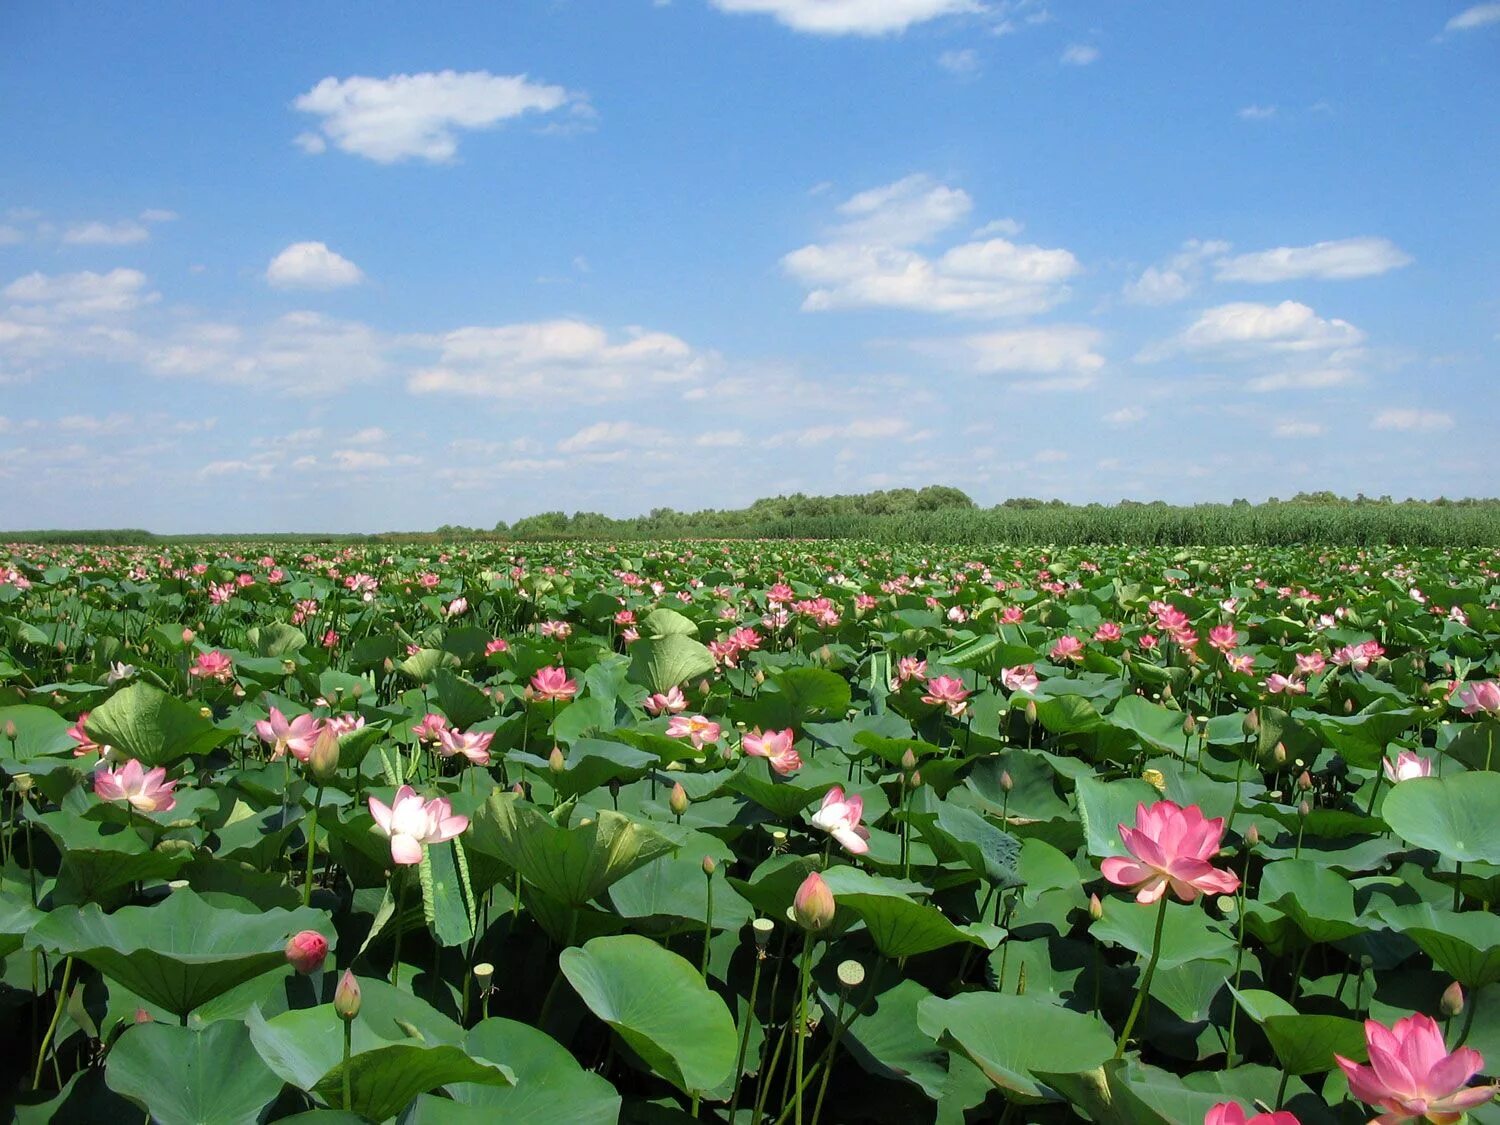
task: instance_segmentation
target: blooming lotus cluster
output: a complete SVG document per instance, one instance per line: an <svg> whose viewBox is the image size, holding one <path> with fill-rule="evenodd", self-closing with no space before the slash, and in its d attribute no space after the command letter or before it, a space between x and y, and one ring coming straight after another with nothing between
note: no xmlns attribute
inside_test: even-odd
<svg viewBox="0 0 1500 1125"><path fill-rule="evenodd" d="M1229 894L1238 889L1240 879L1235 874L1215 868L1209 862L1220 850L1224 829L1223 818L1206 819L1198 805L1182 807L1167 799L1151 805L1138 804L1134 826L1118 825L1118 831L1130 857L1110 857L1103 860L1100 870L1109 883L1136 889L1136 900L1144 905L1157 902L1170 889L1183 902L1193 902L1200 893Z"/></svg>
<svg viewBox="0 0 1500 1125"><path fill-rule="evenodd" d="M473 765L484 766L491 763L490 746L494 736L492 732L460 731L448 726L438 732L438 749L443 758L463 757Z"/></svg>
<svg viewBox="0 0 1500 1125"><path fill-rule="evenodd" d="M233 662L229 655L220 651L214 650L199 654L188 670L191 677L225 683L233 677Z"/></svg>
<svg viewBox="0 0 1500 1125"><path fill-rule="evenodd" d="M647 697L642 703L643 708L649 715L658 716L664 713L675 715L687 709L688 702L679 686L674 686L664 693L655 693Z"/></svg>
<svg viewBox="0 0 1500 1125"><path fill-rule="evenodd" d="M390 806L373 796L368 797L368 806L379 830L390 838L391 859L395 864L409 866L421 863L424 846L443 842L458 836L467 829L469 822L466 816L453 814L450 803L445 797L426 801L409 786L403 785L396 793Z"/></svg>

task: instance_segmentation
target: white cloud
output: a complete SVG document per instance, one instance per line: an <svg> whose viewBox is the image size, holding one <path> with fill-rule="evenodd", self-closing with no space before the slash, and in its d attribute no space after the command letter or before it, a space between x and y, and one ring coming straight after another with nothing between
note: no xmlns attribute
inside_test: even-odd
<svg viewBox="0 0 1500 1125"><path fill-rule="evenodd" d="M165 209L148 209L140 213L139 217L143 222L155 224L176 221L179 217L176 212Z"/></svg>
<svg viewBox="0 0 1500 1125"><path fill-rule="evenodd" d="M1145 358L1155 358L1173 351L1199 352L1210 351L1228 354L1263 354L1269 352L1301 352L1351 347L1363 341L1364 333L1345 320L1320 318L1309 306L1288 300L1274 306L1248 302L1233 302L1205 310L1195 322L1166 345L1165 349L1148 349Z"/></svg>
<svg viewBox="0 0 1500 1125"><path fill-rule="evenodd" d="M14 245L25 241L25 233L16 227L7 225L0 225L0 245Z"/></svg>
<svg viewBox="0 0 1500 1125"><path fill-rule="evenodd" d="M827 35L849 34L871 36L901 32L912 25L951 15L983 12L983 6L973 0L711 0L714 6L725 12L768 14L784 25L796 31Z"/></svg>
<svg viewBox="0 0 1500 1125"><path fill-rule="evenodd" d="M102 274L91 271L49 276L36 271L17 279L0 291L1 295L18 303L11 310L12 314L24 319L49 322L78 319L89 319L130 312L159 299L159 294L148 290L146 275L135 269L117 268Z"/></svg>
<svg viewBox="0 0 1500 1125"><path fill-rule="evenodd" d="M1444 30L1451 31L1472 30L1495 23L1500 22L1500 3L1479 3L1462 11L1448 20Z"/></svg>
<svg viewBox="0 0 1500 1125"><path fill-rule="evenodd" d="M1291 420L1278 423L1273 430L1273 436L1280 438L1311 438L1320 436L1325 433L1325 427L1321 423Z"/></svg>
<svg viewBox="0 0 1500 1125"><path fill-rule="evenodd" d="M146 241L149 237L149 230L138 222L127 220L113 224L96 221L74 224L66 228L61 237L63 244L83 246L118 246L134 244Z"/></svg>
<svg viewBox="0 0 1500 1125"><path fill-rule="evenodd" d="M435 162L451 161L457 150L457 131L484 129L528 113L548 113L572 103L583 107L584 101L561 86L532 83L525 75L507 76L478 71L461 73L449 70L434 73L400 74L382 79L359 76L342 79L327 77L294 101L294 108L320 117L319 132L303 133L296 141L307 153L322 153L330 142L340 150L385 164L415 158Z"/></svg>
<svg viewBox="0 0 1500 1125"><path fill-rule="evenodd" d="M1285 390L1316 390L1359 383L1361 376L1357 371L1348 368L1328 367L1315 367L1307 370L1284 370L1251 379L1247 385L1248 390L1259 393L1267 393Z"/></svg>
<svg viewBox="0 0 1500 1125"><path fill-rule="evenodd" d="M1012 218L1005 217L993 220L986 223L974 230L972 237L980 239L997 235L1013 238L1021 234L1024 229L1024 224Z"/></svg>
<svg viewBox="0 0 1500 1125"><path fill-rule="evenodd" d="M343 449L333 451L330 455L330 462L333 468L341 472L356 472L371 471L395 467L410 467L422 464L422 458L414 455L402 454L393 456L370 450L356 450Z"/></svg>
<svg viewBox="0 0 1500 1125"><path fill-rule="evenodd" d="M440 340L441 354L437 364L415 371L407 385L415 393L452 393L477 396L568 401L579 395L620 397L661 393L664 389L696 381L714 365L714 357L669 334L630 328L622 340L612 341L604 329L582 321L567 319L493 327L466 327L445 334Z"/></svg>
<svg viewBox="0 0 1500 1125"><path fill-rule="evenodd" d="M642 448L665 444L671 440L666 431L628 421L601 421L585 427L557 444L558 452L571 454L606 448Z"/></svg>
<svg viewBox="0 0 1500 1125"><path fill-rule="evenodd" d="M1225 241L1192 239L1184 243L1180 251L1162 265L1147 267L1138 278L1122 287L1122 295L1129 304L1159 306L1183 300L1193 292L1202 276L1204 262L1227 252L1231 246Z"/></svg>
<svg viewBox="0 0 1500 1125"><path fill-rule="evenodd" d="M976 74L981 67L978 52L971 48L946 50L939 55L937 61L941 68L956 76L967 77Z"/></svg>
<svg viewBox="0 0 1500 1125"><path fill-rule="evenodd" d="M1060 56L1060 61L1066 65L1085 66L1092 64L1101 56L1098 48L1088 44L1069 44Z"/></svg>
<svg viewBox="0 0 1500 1125"><path fill-rule="evenodd" d="M1304 278L1331 279L1353 279L1380 275L1409 264L1413 259L1388 239L1366 236L1323 242L1301 247L1283 247L1221 259L1215 265L1216 280L1258 283L1271 283Z"/></svg>
<svg viewBox="0 0 1500 1125"><path fill-rule="evenodd" d="M393 341L363 323L334 319L316 312L302 311L287 314L249 333L234 325L198 324L181 330L174 336L149 348L144 360L148 370L159 376L199 379L246 385L299 397L327 394L380 380L390 373Z"/></svg>
<svg viewBox="0 0 1500 1125"><path fill-rule="evenodd" d="M1241 120L1254 121L1268 120L1274 117L1278 111L1275 105L1250 104L1239 109L1236 114Z"/></svg>
<svg viewBox="0 0 1500 1125"><path fill-rule="evenodd" d="M792 442L803 445L816 445L839 440L877 441L903 437L910 432L910 424L906 419L893 417L857 418L846 422L819 425L777 436L768 440L767 445L777 445Z"/></svg>
<svg viewBox="0 0 1500 1125"><path fill-rule="evenodd" d="M266 271L266 280L272 287L328 290L354 285L363 280L363 274L355 264L332 250L324 242L307 241L290 244L273 258Z"/></svg>
<svg viewBox="0 0 1500 1125"><path fill-rule="evenodd" d="M1108 413L1104 417L1104 421L1110 425L1120 427L1133 425L1142 421L1147 417L1147 411L1137 406L1127 406Z"/></svg>
<svg viewBox="0 0 1500 1125"><path fill-rule="evenodd" d="M361 429L351 434L347 440L350 445L380 444L389 440L390 436L388 432L381 427L375 426Z"/></svg>
<svg viewBox="0 0 1500 1125"><path fill-rule="evenodd" d="M1035 387L1057 390L1076 390L1089 386L1106 365L1105 357L1096 350L1102 339L1102 333L1091 327L1079 325L1054 325L972 335L949 341L934 341L915 345L917 349L954 362L966 370L982 375L1035 376L1028 382Z"/></svg>
<svg viewBox="0 0 1500 1125"><path fill-rule="evenodd" d="M880 307L972 315L1008 315L1037 313L1053 307L1069 294L1064 282L1081 268L1068 250L1016 244L999 237L955 245L934 259L912 248L965 220L973 206L967 193L934 182L929 176L915 175L853 196L837 208L844 221L831 230L827 241L807 245L782 257L783 270L810 289L801 307L807 311L862 307Z"/></svg>
<svg viewBox="0 0 1500 1125"><path fill-rule="evenodd" d="M1371 429L1383 430L1434 432L1452 428L1455 422L1451 415L1440 411L1412 408L1388 408L1379 412L1371 422Z"/></svg>

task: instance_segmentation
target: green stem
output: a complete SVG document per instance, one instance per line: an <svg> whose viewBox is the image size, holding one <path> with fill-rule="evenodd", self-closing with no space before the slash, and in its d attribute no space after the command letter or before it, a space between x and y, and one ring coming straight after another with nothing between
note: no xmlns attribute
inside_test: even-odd
<svg viewBox="0 0 1500 1125"><path fill-rule="evenodd" d="M1453 890L1453 899L1452 908L1454 912L1459 912L1461 905L1461 888L1462 862L1458 861L1455 865L1455 880Z"/></svg>
<svg viewBox="0 0 1500 1125"><path fill-rule="evenodd" d="M38 1088L45 1059L59 1023L69 992L74 957L70 956L65 959L61 983L53 1015L39 1048L32 1080L32 1089Z"/></svg>
<svg viewBox="0 0 1500 1125"><path fill-rule="evenodd" d="M353 1020L345 1018L343 1022L343 1050L342 1087L343 1107L348 1112L352 1112L352 1097L350 1064L352 1041L352 1026Z"/></svg>
<svg viewBox="0 0 1500 1125"><path fill-rule="evenodd" d="M308 853L306 875L303 891L303 907L309 906L314 874L317 834L320 806L324 790L323 784L319 784L316 790L315 800L311 813L308 836Z"/></svg>
<svg viewBox="0 0 1500 1125"><path fill-rule="evenodd" d="M738 1104L744 1062L748 1049L748 1042L751 1025L756 1019L756 1005L758 988L764 956L763 951L757 947L747 1010L740 1032L736 1064L734 1075L734 1086L729 1109L729 1125L734 1125Z"/></svg>
<svg viewBox="0 0 1500 1125"><path fill-rule="evenodd" d="M405 889L404 867L398 866L392 877L396 900L394 920L395 924L394 946L391 983L394 988L399 985L400 959L403 930L403 912Z"/></svg>
<svg viewBox="0 0 1500 1125"><path fill-rule="evenodd" d="M713 905L713 877L711 873L706 873L707 892L706 897L706 920L704 930L704 944L700 969L701 975L706 982L709 974L710 944L712 933Z"/></svg>
<svg viewBox="0 0 1500 1125"><path fill-rule="evenodd" d="M1133 1005L1116 1046L1115 1059L1122 1058L1131 1033L1142 1009L1159 959L1163 931L1169 897L1164 887L1154 933L1151 955L1146 969L1139 986Z"/></svg>
<svg viewBox="0 0 1500 1125"><path fill-rule="evenodd" d="M802 1125L803 1117L802 1107L803 1101L805 1045L808 1033L807 1005L808 1000L811 954L813 942L811 931L805 938L801 969L795 1065L796 1069L795 1112L796 1125Z"/></svg>
<svg viewBox="0 0 1500 1125"><path fill-rule="evenodd" d="M1473 989L1465 1000L1466 1009L1464 1023L1459 1038L1454 1046L1455 1050L1464 1045L1469 1035L1474 1019L1480 993L1480 989Z"/></svg>

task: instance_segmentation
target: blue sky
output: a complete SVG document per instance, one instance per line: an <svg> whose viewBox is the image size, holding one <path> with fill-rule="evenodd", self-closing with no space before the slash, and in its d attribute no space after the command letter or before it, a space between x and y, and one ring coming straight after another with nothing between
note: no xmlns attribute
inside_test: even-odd
<svg viewBox="0 0 1500 1125"><path fill-rule="evenodd" d="M492 523L552 507L630 515L656 507L733 506L770 494L952 483L986 504L1022 494L1077 501L1258 499L1310 489L1434 496L1496 493L1495 374L1500 353L1499 4L1082 5L1055 0L516 0L507 4L6 5L0 23L0 351L0 526L145 526L159 531L374 530Z"/></svg>

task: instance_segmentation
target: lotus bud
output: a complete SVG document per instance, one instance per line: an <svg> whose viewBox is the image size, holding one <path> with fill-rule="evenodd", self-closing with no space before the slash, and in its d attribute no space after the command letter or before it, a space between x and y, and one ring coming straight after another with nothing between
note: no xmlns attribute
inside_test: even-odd
<svg viewBox="0 0 1500 1125"><path fill-rule="evenodd" d="M564 756L560 748L554 745L548 757L548 764L549 770L555 774L563 772L566 768Z"/></svg>
<svg viewBox="0 0 1500 1125"><path fill-rule="evenodd" d="M862 984L865 978L865 971L863 965L859 962L851 959L840 962L837 969L837 974L840 986L846 990L850 990Z"/></svg>
<svg viewBox="0 0 1500 1125"><path fill-rule="evenodd" d="M195 632L190 628L184 628L181 635L181 638L184 645L192 644L196 637Z"/></svg>
<svg viewBox="0 0 1500 1125"><path fill-rule="evenodd" d="M909 787L914 790L918 788L922 785L922 776L920 771L913 771L910 775L907 783Z"/></svg>
<svg viewBox="0 0 1500 1125"><path fill-rule="evenodd" d="M796 922L807 930L816 932L825 929L832 923L836 909L834 897L829 887L817 872L812 872L805 879L794 896L793 913Z"/></svg>
<svg viewBox="0 0 1500 1125"><path fill-rule="evenodd" d="M900 760L900 767L902 771L909 774L916 768L916 758L912 749L908 748L903 753Z"/></svg>
<svg viewBox="0 0 1500 1125"><path fill-rule="evenodd" d="M333 1000L334 1009L341 1019L350 1021L357 1017L361 1004L361 989L351 970L346 970L336 987Z"/></svg>
<svg viewBox="0 0 1500 1125"><path fill-rule="evenodd" d="M1241 723L1242 733L1248 737L1258 733L1260 726L1259 713L1255 710L1245 712Z"/></svg>
<svg viewBox="0 0 1500 1125"><path fill-rule="evenodd" d="M362 697L365 685L361 682L355 684L349 689L349 693L352 699L357 701Z"/></svg>
<svg viewBox="0 0 1500 1125"><path fill-rule="evenodd" d="M325 725L315 741L306 763L309 773L319 785L324 784L336 774L340 760L339 737L332 729Z"/></svg>
<svg viewBox="0 0 1500 1125"><path fill-rule="evenodd" d="M765 674L763 670L757 668L753 678L758 685L764 684L765 680Z"/></svg>
<svg viewBox="0 0 1500 1125"><path fill-rule="evenodd" d="M1000 781L1001 790L1005 793L1009 793L1013 790L1014 784L1013 778L1007 770L1002 770Z"/></svg>
<svg viewBox="0 0 1500 1125"><path fill-rule="evenodd" d="M1024 715L1026 723L1031 726L1035 726L1038 721L1038 717L1037 708L1034 700L1028 700L1024 709Z"/></svg>
<svg viewBox="0 0 1500 1125"><path fill-rule="evenodd" d="M14 721L8 719L5 724L4 729L5 738L13 742L17 739L18 734L16 725Z"/></svg>
<svg viewBox="0 0 1500 1125"><path fill-rule="evenodd" d="M1304 769L1297 779L1296 785L1298 789L1304 793L1310 791L1313 787L1313 780L1308 770Z"/></svg>
<svg viewBox="0 0 1500 1125"><path fill-rule="evenodd" d="M394 672L395 664L392 658L388 657L382 661L382 669L387 676Z"/></svg>
<svg viewBox="0 0 1500 1125"><path fill-rule="evenodd" d="M1463 1011L1465 1000L1465 994L1458 981L1453 981L1444 991L1440 1000L1440 1010L1445 1017L1450 1018L1459 1014Z"/></svg>
<svg viewBox="0 0 1500 1125"><path fill-rule="evenodd" d="M329 943L323 935L314 930L303 930L292 936L285 945L285 955L288 961L299 973L310 974L321 969L329 949Z"/></svg>
<svg viewBox="0 0 1500 1125"><path fill-rule="evenodd" d="M483 993L489 991L491 987L494 973L494 967L492 963L485 962L474 965L472 970L477 988Z"/></svg>
<svg viewBox="0 0 1500 1125"><path fill-rule="evenodd" d="M752 924L752 932L755 943L760 950L764 950L774 930L774 924L770 918L761 917L754 920Z"/></svg>
<svg viewBox="0 0 1500 1125"><path fill-rule="evenodd" d="M699 694L706 696L711 692L711 685L708 679L705 678L700 680L697 690Z"/></svg>
<svg viewBox="0 0 1500 1125"><path fill-rule="evenodd" d="M621 790L621 781L617 778L611 778L607 784L608 790L611 796L612 800L617 800Z"/></svg>
<svg viewBox="0 0 1500 1125"><path fill-rule="evenodd" d="M1161 696L1163 702L1169 702L1175 698L1175 694L1170 683L1164 686Z"/></svg>
<svg viewBox="0 0 1500 1125"><path fill-rule="evenodd" d="M1345 714L1352 714L1354 710L1354 700L1351 698L1346 698L1343 707Z"/></svg>
<svg viewBox="0 0 1500 1125"><path fill-rule="evenodd" d="M669 808L675 816L680 817L688 810L690 802L687 793L680 782L675 782L669 798Z"/></svg>
<svg viewBox="0 0 1500 1125"><path fill-rule="evenodd" d="M711 878L717 869L717 864L713 856L705 855L702 860L702 869L705 875Z"/></svg>
<svg viewBox="0 0 1500 1125"><path fill-rule="evenodd" d="M1307 817L1312 810L1310 802L1305 799L1298 803L1297 811L1300 817Z"/></svg>
<svg viewBox="0 0 1500 1125"><path fill-rule="evenodd" d="M154 1017L143 1007L138 1006L133 1017L135 1024L140 1025L154 1022Z"/></svg>
<svg viewBox="0 0 1500 1125"><path fill-rule="evenodd" d="M1184 719L1182 725L1182 733L1186 736L1191 736L1195 734L1197 730L1197 723L1193 715L1189 713Z"/></svg>
<svg viewBox="0 0 1500 1125"><path fill-rule="evenodd" d="M1090 917L1093 921L1098 921L1103 918L1104 911L1102 902L1097 893L1091 893L1089 900L1088 909Z"/></svg>
<svg viewBox="0 0 1500 1125"><path fill-rule="evenodd" d="M1244 838L1245 844L1250 848L1255 848L1260 843L1260 832L1257 825L1252 824L1245 833Z"/></svg>
<svg viewBox="0 0 1500 1125"><path fill-rule="evenodd" d="M1288 753L1283 742L1278 742L1275 746L1273 752L1273 759L1278 766L1284 765L1288 759Z"/></svg>
<svg viewBox="0 0 1500 1125"><path fill-rule="evenodd" d="M524 797L526 792L524 784L518 781L511 786L511 792L518 797Z"/></svg>

